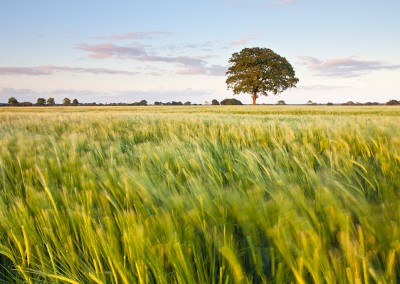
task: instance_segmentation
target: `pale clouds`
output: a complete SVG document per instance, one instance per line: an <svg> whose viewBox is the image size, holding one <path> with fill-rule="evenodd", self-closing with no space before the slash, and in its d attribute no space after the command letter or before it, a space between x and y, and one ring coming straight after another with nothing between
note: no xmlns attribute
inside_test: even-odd
<svg viewBox="0 0 400 284"><path fill-rule="evenodd" d="M110 43L105 43L103 44L96 44L92 45L88 44L79 44L75 47L80 50L86 51L90 53L89 57L96 59L104 59L114 57L122 59L133 59L147 54L143 46L139 45L131 46L121 46Z"/></svg>
<svg viewBox="0 0 400 284"><path fill-rule="evenodd" d="M329 85L315 84L313 85L304 85L296 86L297 91L298 90L315 91L323 91L339 89L343 89L350 88L349 86L341 86Z"/></svg>
<svg viewBox="0 0 400 284"><path fill-rule="evenodd" d="M252 34L250 34L235 40L230 43L231 46L243 46L253 41L258 37Z"/></svg>
<svg viewBox="0 0 400 284"><path fill-rule="evenodd" d="M85 90L65 89L45 90L47 91L24 88L0 88L0 96L7 97L15 97L21 101L25 100L28 101L32 101L32 97L48 97L46 96L56 97L59 95L63 97L70 96L74 97L75 96L79 97L83 95L88 96L97 96L102 94L102 92L98 92L90 90Z"/></svg>
<svg viewBox="0 0 400 284"><path fill-rule="evenodd" d="M189 56L166 56L147 51L145 47L141 45L129 46L124 46L108 43L110 44L95 44L91 45L87 44L80 44L76 46L77 49L89 52L89 57L95 59L106 59L110 58L135 60L141 62L170 63L176 65L176 74L195 75L210 75L214 76L225 75L226 67L221 65L210 65L203 57Z"/></svg>
<svg viewBox="0 0 400 284"><path fill-rule="evenodd" d="M48 65L41 65L43 66L25 67L0 67L0 75L20 75L37 76L41 76L52 75L56 73L62 72L75 73L86 73L98 75L100 74L119 75L135 75L138 73L134 72L124 71L112 69L102 68L93 68L71 67L60 66Z"/></svg>
<svg viewBox="0 0 400 284"><path fill-rule="evenodd" d="M171 35L174 34L170 32L154 31L146 31L144 32L130 32L119 34L115 34L110 36L100 37L96 37L99 39L103 39L116 41L131 40L136 40L153 39L161 37L166 37Z"/></svg>
<svg viewBox="0 0 400 284"><path fill-rule="evenodd" d="M400 69L400 64L388 64L382 61L376 60L364 60L356 59L354 56L350 57L332 59L322 60L313 57L307 56L302 56L300 57L303 61L302 64L306 66L310 70L317 74L316 75L332 77L357 77L374 71L385 70L393 70Z"/></svg>

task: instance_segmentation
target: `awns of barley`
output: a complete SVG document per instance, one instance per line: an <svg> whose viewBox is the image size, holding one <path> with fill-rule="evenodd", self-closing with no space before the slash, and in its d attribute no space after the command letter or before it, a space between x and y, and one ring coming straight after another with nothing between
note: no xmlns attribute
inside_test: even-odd
<svg viewBox="0 0 400 284"><path fill-rule="evenodd" d="M44 111L1 112L0 125L0 282L33 283L338 283L396 283L400 281L400 162L399 117L395 110L373 109L339 113L337 109L298 109L236 108L192 108L185 109L158 108L152 114L140 108L69 111L65 109Z"/></svg>

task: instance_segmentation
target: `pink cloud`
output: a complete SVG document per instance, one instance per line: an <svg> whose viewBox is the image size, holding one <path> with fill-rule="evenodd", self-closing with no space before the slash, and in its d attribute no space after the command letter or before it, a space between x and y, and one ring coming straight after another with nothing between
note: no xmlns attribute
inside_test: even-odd
<svg viewBox="0 0 400 284"><path fill-rule="evenodd" d="M163 62L177 65L178 71L176 73L190 75L196 74L197 75L201 74L206 75L224 75L225 73L221 71L226 69L224 66L214 65L208 68L208 62L199 57L183 56L164 56L148 53L143 46L121 46L113 44L100 44L96 45L80 44L76 48L81 50L88 51L90 58L99 59L115 58L120 59L127 59L145 62Z"/></svg>
<svg viewBox="0 0 400 284"><path fill-rule="evenodd" d="M153 39L159 37L168 36L173 34L169 32L151 31L147 31L145 32L129 32L121 34L115 34L110 36L102 37L96 37L99 39L105 39L118 41L125 40L136 40L149 39Z"/></svg>
<svg viewBox="0 0 400 284"><path fill-rule="evenodd" d="M117 70L113 69L101 68L93 68L71 67L60 66L46 65L41 66L27 67L0 67L0 75L20 75L39 76L52 75L58 72L82 73L99 74L109 74L130 75L135 75L138 73L133 72Z"/></svg>
<svg viewBox="0 0 400 284"><path fill-rule="evenodd" d="M128 47L123 46L119 46L112 44L102 44L94 45L84 44L80 44L75 47L78 49L90 52L89 57L97 59L103 59L112 57L123 58L132 58L140 56L147 54L146 53L143 47L139 45Z"/></svg>
<svg viewBox="0 0 400 284"><path fill-rule="evenodd" d="M231 42L230 45L235 46L243 46L256 39L257 37L254 35L250 35L252 34L245 36L236 40Z"/></svg>
<svg viewBox="0 0 400 284"><path fill-rule="evenodd" d="M387 64L381 61L373 60L360 60L353 57L340 58L332 59L322 60L312 57L306 56L302 56L303 63L308 69L313 71L322 76L352 77L356 77L369 72L380 70L389 70L400 69L400 64Z"/></svg>

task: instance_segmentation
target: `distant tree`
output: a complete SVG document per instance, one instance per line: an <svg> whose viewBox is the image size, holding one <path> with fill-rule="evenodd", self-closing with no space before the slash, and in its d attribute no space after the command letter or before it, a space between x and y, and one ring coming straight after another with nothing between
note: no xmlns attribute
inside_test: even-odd
<svg viewBox="0 0 400 284"><path fill-rule="evenodd" d="M55 105L55 101L54 98L51 97L47 99L47 105L51 105L51 106Z"/></svg>
<svg viewBox="0 0 400 284"><path fill-rule="evenodd" d="M66 106L70 106L71 104L71 100L68 98L64 98L63 101L63 105Z"/></svg>
<svg viewBox="0 0 400 284"><path fill-rule="evenodd" d="M74 106L78 106L79 104L79 103L78 99L74 98L76 99L73 99L72 104Z"/></svg>
<svg viewBox="0 0 400 284"><path fill-rule="evenodd" d="M332 106L335 105L331 102L328 102L327 104L328 106Z"/></svg>
<svg viewBox="0 0 400 284"><path fill-rule="evenodd" d="M387 102L386 105L400 105L400 101L395 100L391 100Z"/></svg>
<svg viewBox="0 0 400 284"><path fill-rule="evenodd" d="M313 103L311 100L307 101L306 105L307 104L308 105L312 105Z"/></svg>
<svg viewBox="0 0 400 284"><path fill-rule="evenodd" d="M226 82L228 89L232 89L234 94L245 93L251 94L254 106L256 103L256 99L261 95L267 96L269 93L278 94L291 87L295 87L299 80L299 79L295 77L295 71L289 62L284 58L272 51L271 49L254 47L256 48L245 48L238 53L233 53L229 61L231 65L226 73L227 77Z"/></svg>
<svg viewBox="0 0 400 284"><path fill-rule="evenodd" d="M354 105L356 104L352 101L349 101L344 104L348 105Z"/></svg>
<svg viewBox="0 0 400 284"><path fill-rule="evenodd" d="M141 100L139 103L140 106L147 106L147 104L148 104L146 100Z"/></svg>
<svg viewBox="0 0 400 284"><path fill-rule="evenodd" d="M286 105L285 101L284 100L280 100L276 103L279 105Z"/></svg>
<svg viewBox="0 0 400 284"><path fill-rule="evenodd" d="M164 103L156 101L155 100L154 105L162 105Z"/></svg>
<svg viewBox="0 0 400 284"><path fill-rule="evenodd" d="M236 99L232 98L230 99L226 99L222 100L220 104L223 105L242 105L242 102Z"/></svg>
<svg viewBox="0 0 400 284"><path fill-rule="evenodd" d="M185 105L191 105L191 103L192 102L188 101L183 104Z"/></svg>
<svg viewBox="0 0 400 284"><path fill-rule="evenodd" d="M215 99L214 98L211 102L212 105L220 105L219 101Z"/></svg>
<svg viewBox="0 0 400 284"><path fill-rule="evenodd" d="M42 106L46 105L46 99L44 98L38 98L36 104L38 106Z"/></svg>
<svg viewBox="0 0 400 284"><path fill-rule="evenodd" d="M13 106L17 106L19 104L18 100L14 97L10 97L8 101L8 105L9 104Z"/></svg>

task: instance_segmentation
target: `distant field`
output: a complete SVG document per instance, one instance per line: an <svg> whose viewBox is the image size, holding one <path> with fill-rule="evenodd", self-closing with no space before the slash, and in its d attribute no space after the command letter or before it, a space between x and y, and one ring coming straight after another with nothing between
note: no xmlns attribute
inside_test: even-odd
<svg viewBox="0 0 400 284"><path fill-rule="evenodd" d="M372 107L306 106L148 106L144 107L86 107L0 108L0 283L290 283L400 283L400 108L385 106Z"/></svg>
<svg viewBox="0 0 400 284"><path fill-rule="evenodd" d="M300 114L305 115L345 115L350 114L357 115L362 114L392 116L400 116L400 107L396 106L297 106L289 105L285 106L269 105L244 105L242 106L145 106L133 107L129 106L77 107L4 107L0 108L0 113L9 112L21 112L48 113L55 112L59 113L82 112L93 112L102 113L107 112L152 113L184 113L188 114L195 113L218 114L243 114L254 115L258 114L263 115L273 114L290 115L296 115Z"/></svg>

